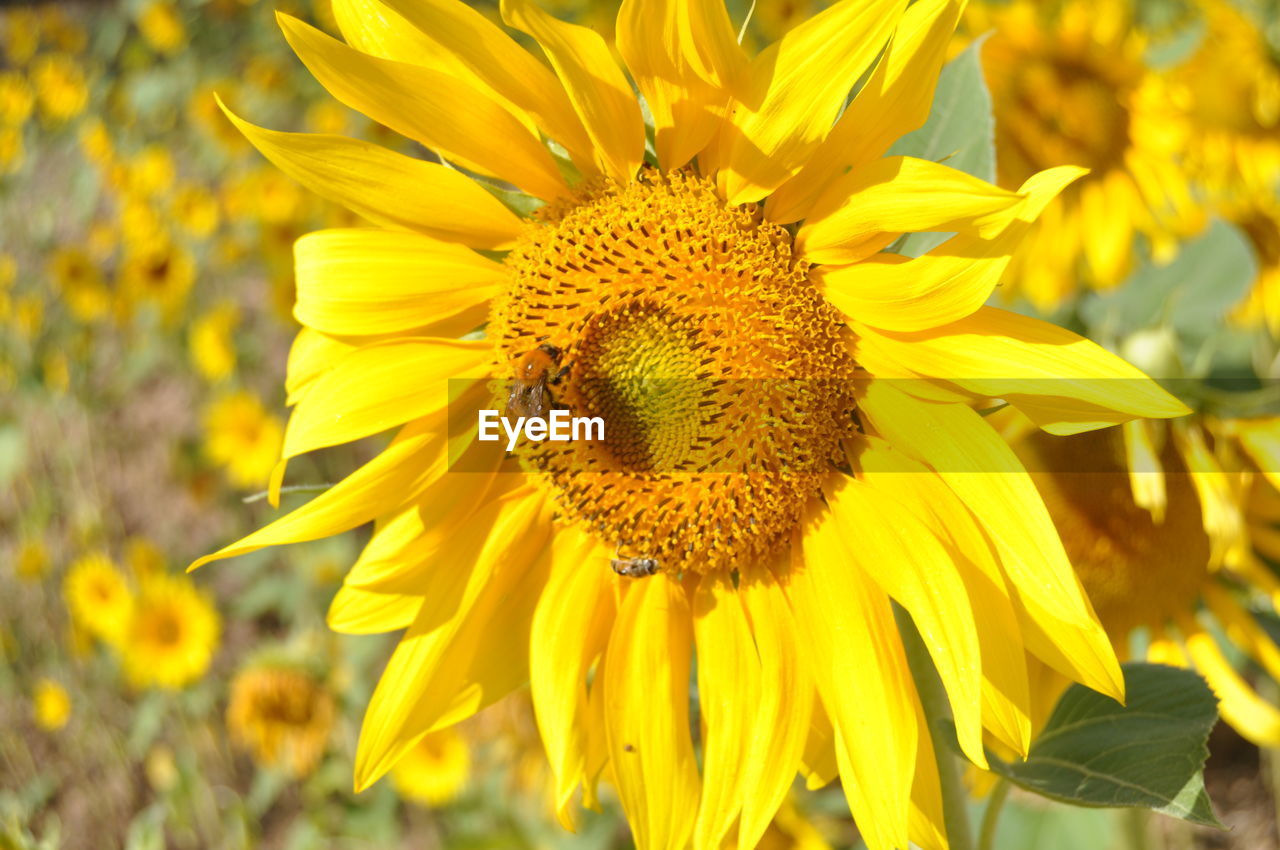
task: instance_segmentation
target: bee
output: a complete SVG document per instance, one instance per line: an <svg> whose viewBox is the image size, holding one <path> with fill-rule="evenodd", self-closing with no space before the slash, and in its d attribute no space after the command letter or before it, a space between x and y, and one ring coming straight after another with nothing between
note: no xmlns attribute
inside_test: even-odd
<svg viewBox="0 0 1280 850"><path fill-rule="evenodd" d="M507 402L507 411L518 416L543 418L551 405L551 397L547 389L548 385L555 385L569 372L569 366L560 367L562 351L551 343L544 343L522 355L516 365L516 376L512 383Z"/></svg>
<svg viewBox="0 0 1280 850"><path fill-rule="evenodd" d="M615 573L621 576L633 578L640 578L654 575L659 571L660 567L658 560L653 558L612 558L611 566Z"/></svg>

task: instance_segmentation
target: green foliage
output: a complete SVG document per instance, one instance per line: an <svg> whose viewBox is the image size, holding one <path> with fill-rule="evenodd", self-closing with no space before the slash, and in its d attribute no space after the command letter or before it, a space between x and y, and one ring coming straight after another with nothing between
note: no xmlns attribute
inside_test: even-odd
<svg viewBox="0 0 1280 850"><path fill-rule="evenodd" d="M1202 771L1208 755L1206 740L1217 719L1216 699L1205 682L1192 671L1159 665L1132 663L1124 666L1128 702L1124 705L1079 684L1073 684L1061 698L1025 761L1011 763L991 758L992 770L1026 789L1049 798L1081 806L1146 808L1203 825L1220 826L1205 792Z"/></svg>
<svg viewBox="0 0 1280 850"><path fill-rule="evenodd" d="M978 39L944 67L940 75L929 117L923 126L901 138L890 148L888 155L913 157L939 162L988 181L995 180L995 154L994 123L991 98L983 77L980 54L983 39ZM951 233L919 233L905 235L890 250L909 256L920 256L945 241Z"/></svg>

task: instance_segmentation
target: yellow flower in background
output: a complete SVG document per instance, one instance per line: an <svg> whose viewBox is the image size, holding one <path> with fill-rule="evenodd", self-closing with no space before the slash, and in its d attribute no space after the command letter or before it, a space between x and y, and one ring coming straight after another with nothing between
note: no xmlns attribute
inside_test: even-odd
<svg viewBox="0 0 1280 850"><path fill-rule="evenodd" d="M162 244L167 240L158 211L146 199L135 197L125 197L120 210L119 221L121 235L127 247L134 252L150 247ZM121 192L125 190L123 183L118 187ZM122 167L120 173L122 177L126 173Z"/></svg>
<svg viewBox="0 0 1280 850"><path fill-rule="evenodd" d="M131 305L153 304L166 319L174 320L184 307L195 278L195 265L190 252L170 239L162 237L147 244L131 246L126 252L120 268L120 290Z"/></svg>
<svg viewBox="0 0 1280 850"><path fill-rule="evenodd" d="M1015 0L1009 4L971 3L965 27L974 37L993 29L981 52L995 117L996 158L999 184L1012 189L1043 168L1071 164L1091 169L1089 174L1065 190L1058 202L1048 206L1020 248L1006 277L1006 294L1023 296L1046 312L1085 286L1105 288L1119 284L1132 268L1134 236L1145 236L1158 260L1170 258L1179 240L1201 229L1205 218L1179 162L1191 131L1170 106L1171 93L1161 77L1143 66L1144 39L1134 28L1128 4L1098 0L1073 0L1052 4Z"/></svg>
<svg viewBox="0 0 1280 850"><path fill-rule="evenodd" d="M1238 190L1232 193L1231 199L1220 199L1217 211L1238 228L1250 242L1258 265L1258 272L1251 289L1236 311L1237 318L1247 324L1263 323L1274 336L1280 336L1280 197L1276 192L1260 188L1256 190Z"/></svg>
<svg viewBox="0 0 1280 850"><path fill-rule="evenodd" d="M80 246L63 246L54 251L49 261L49 274L61 300L75 320L82 322L93 322L104 316L111 307L111 296L99 266Z"/></svg>
<svg viewBox="0 0 1280 850"><path fill-rule="evenodd" d="M6 291L10 289L15 281L17 276L17 262L13 255L7 252L0 252L0 291Z"/></svg>
<svg viewBox="0 0 1280 850"><path fill-rule="evenodd" d="M220 216L218 200L214 195L202 186L190 184L182 186L175 192L171 201L172 217L182 229L193 236L200 238L208 238L218 226Z"/></svg>
<svg viewBox="0 0 1280 850"><path fill-rule="evenodd" d="M146 538L134 536L127 540L125 550L125 562L132 576L137 580L164 573L166 559L160 548L152 541Z"/></svg>
<svg viewBox="0 0 1280 850"><path fill-rule="evenodd" d="M334 698L323 682L302 669L271 662L254 663L238 673L232 683L226 720L232 740L249 751L259 764L280 769L297 778L305 777L314 770L326 748L334 714Z"/></svg>
<svg viewBox="0 0 1280 850"><path fill-rule="evenodd" d="M126 678L133 687L179 689L200 678L208 668L219 641L220 621L214 605L184 576L157 574L141 579L133 608L118 645Z"/></svg>
<svg viewBox="0 0 1280 850"><path fill-rule="evenodd" d="M128 182L130 190L139 195L152 197L172 190L175 177L175 167L172 156L164 146L156 144L148 146L131 158L127 164L128 172Z"/></svg>
<svg viewBox="0 0 1280 850"><path fill-rule="evenodd" d="M12 306L12 317L11 326L21 338L32 339L40 332L44 321L44 306L43 301L37 294L29 293L14 298Z"/></svg>
<svg viewBox="0 0 1280 850"><path fill-rule="evenodd" d="M0 126L0 174L8 174L16 172L22 165L25 160L25 150L21 130L17 128Z"/></svg>
<svg viewBox="0 0 1280 850"><path fill-rule="evenodd" d="M646 157L643 111L607 43L594 31L553 19L528 0L504 2L503 21L541 44L551 69L474 9L453 0L338 0L333 8L348 45L283 14L279 19L295 52L336 98L467 170L517 186L547 207L522 219L461 171L345 137L279 133L232 119L280 170L376 226L313 232L295 244L299 335L290 358L284 459L396 430L385 451L305 506L195 564L375 523L375 531L329 611L337 632L404 632L367 709L354 768L358 789L397 769L422 743L527 682L553 770L557 811L565 821L579 785L590 799L600 775L613 781L639 847L717 846L736 831L740 847L758 844L800 770L815 788L839 777L862 836L872 850L944 844L936 762L889 600L912 613L947 690L962 749L981 766L984 733L1025 754L1032 734L1028 652L1103 693L1123 697L1123 676L1028 475L975 405L1004 397L1055 435L1187 410L1134 368L1068 330L983 305L1042 210L1083 171L1070 166L1037 173L1005 190L937 162L884 155L894 140L923 123L962 5L951 0L846 0L798 26L756 58L746 55L720 3L622 4L616 44L654 119L654 157ZM510 459L449 412L500 405L488 382L505 386L527 366L545 369L556 403L605 416L607 440L519 445ZM957 233L938 250L912 260L880 253L906 232ZM698 762L688 721L694 653L704 744ZM541 139L554 138L574 165L563 171ZM456 339L489 319L482 338ZM447 475L452 457L469 472Z"/></svg>
<svg viewBox="0 0 1280 850"><path fill-rule="evenodd" d="M14 560L16 572L19 578L29 581L37 581L43 578L48 572L51 563L47 547L43 541L37 538L27 538L19 545Z"/></svg>
<svg viewBox="0 0 1280 850"><path fill-rule="evenodd" d="M25 122L31 113L34 103L34 94L26 78L17 70L0 71L0 125L18 126Z"/></svg>
<svg viewBox="0 0 1280 850"><path fill-rule="evenodd" d="M350 110L338 103L328 100L320 100L308 106L305 119L306 128L309 132L326 134L340 134L347 130L351 114Z"/></svg>
<svg viewBox="0 0 1280 850"><path fill-rule="evenodd" d="M86 156L90 161L100 166L104 166L111 162L114 156L114 146L110 134L102 120L96 117L89 117L81 125L79 131L79 139Z"/></svg>
<svg viewBox="0 0 1280 850"><path fill-rule="evenodd" d="M47 677L42 677L36 683L32 697L34 719L39 727L47 731L56 731L63 728L69 720L71 712L71 701L66 689L59 683Z"/></svg>
<svg viewBox="0 0 1280 850"><path fill-rule="evenodd" d="M1224 0L1201 0L1197 5L1205 19L1205 32L1198 51L1173 71L1180 85L1188 90L1182 102L1195 129L1186 159L1195 176L1208 185L1211 195L1231 198L1238 192L1274 195L1280 174L1280 57L1268 43L1261 24L1235 4Z"/></svg>
<svg viewBox="0 0 1280 850"><path fill-rule="evenodd" d="M88 35L84 28L69 18L63 8L50 4L44 4L41 9L41 27L46 41L57 49L70 54L75 54L84 50L88 41Z"/></svg>
<svg viewBox="0 0 1280 850"><path fill-rule="evenodd" d="M246 391L235 391L220 396L206 408L203 421L205 453L212 462L224 468L232 485L241 488L251 488L265 486L278 459L283 437L283 428L279 419L270 413L256 396Z"/></svg>
<svg viewBox="0 0 1280 850"><path fill-rule="evenodd" d="M215 95L220 96L226 102L235 103L238 86L236 82L228 79L201 86L192 95L187 108L188 118L192 124L199 128L227 153L238 153L249 150L249 144L220 110Z"/></svg>
<svg viewBox="0 0 1280 850"><path fill-rule="evenodd" d="M454 729L446 729L423 736L392 769L391 780L394 788L404 798L428 807L444 806L461 796L470 778L471 756L466 740Z"/></svg>
<svg viewBox="0 0 1280 850"><path fill-rule="evenodd" d="M149 45L158 52L164 54L174 54L184 47L187 41L186 30L174 4L165 0L149 0L142 8L137 20L139 30Z"/></svg>
<svg viewBox="0 0 1280 850"><path fill-rule="evenodd" d="M84 73L73 57L63 54L42 54L31 63L30 77L37 94L37 100L42 116L54 123L64 122L80 114L88 102L88 88Z"/></svg>
<svg viewBox="0 0 1280 850"><path fill-rule="evenodd" d="M90 553L76 560L69 568L63 582L63 593L74 624L85 632L110 644L118 644L127 629L133 608L133 594L124 576L110 559L103 553Z"/></svg>
<svg viewBox="0 0 1280 850"><path fill-rule="evenodd" d="M188 338L188 348L192 363L201 376L213 383L221 382L233 374L236 363L236 349L232 336L240 321L240 312L237 306L230 302L222 302L193 321Z"/></svg>
<svg viewBox="0 0 1280 850"><path fill-rule="evenodd" d="M758 850L833 850L831 846L822 835L804 816L797 808L792 800L788 799L779 810L773 821L758 845Z"/></svg>
<svg viewBox="0 0 1280 850"><path fill-rule="evenodd" d="M0 11L0 38L4 48L3 52L9 62L16 66L24 65L35 53L39 46L40 38L40 22L34 8L15 6Z"/></svg>
<svg viewBox="0 0 1280 850"><path fill-rule="evenodd" d="M1280 482L1280 419L1176 423L1168 430L1136 422L1116 429L1050 441L1024 424L1014 446L1027 461L1064 544L1101 621L1122 657L1127 657L1139 629L1149 642L1146 660L1193 668L1205 677L1221 701L1220 713L1239 733L1260 746L1280 746L1280 709L1269 703L1233 668L1219 636L1225 637L1232 654L1244 653L1280 682L1280 654L1253 612L1255 606L1274 612L1280 603L1280 580L1254 553L1254 547L1265 555L1280 518L1280 493L1271 482ZM1038 713L1047 717L1055 697L1068 683L1044 669L1034 675L1047 683Z"/></svg>

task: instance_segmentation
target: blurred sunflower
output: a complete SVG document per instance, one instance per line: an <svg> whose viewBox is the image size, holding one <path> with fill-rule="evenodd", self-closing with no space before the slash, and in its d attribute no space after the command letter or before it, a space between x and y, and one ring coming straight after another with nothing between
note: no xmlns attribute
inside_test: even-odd
<svg viewBox="0 0 1280 850"><path fill-rule="evenodd" d="M1173 71L1178 84L1187 90L1181 101L1196 129L1188 154L1188 164L1198 180L1207 184L1211 194L1230 197L1240 190L1275 194L1275 182L1280 175L1280 54L1268 41L1264 28L1237 4L1223 0L1201 0L1197 5L1205 19L1205 32L1198 51Z"/></svg>
<svg viewBox="0 0 1280 850"><path fill-rule="evenodd" d="M138 594L119 643L125 675L130 684L137 688L156 687L170 689L180 688L200 678L208 668L218 644L221 622L212 603L184 576L157 574L140 579Z"/></svg>
<svg viewBox="0 0 1280 850"><path fill-rule="evenodd" d="M34 719L39 727L47 731L57 731L65 726L71 714L71 700L66 690L60 683L43 676L36 683L32 697Z"/></svg>
<svg viewBox="0 0 1280 850"><path fill-rule="evenodd" d="M167 320L174 320L184 307L195 278L194 260L186 249L165 236L157 236L132 245L126 252L119 272L121 292L130 307L146 304L154 305Z"/></svg>
<svg viewBox="0 0 1280 850"><path fill-rule="evenodd" d="M74 624L82 630L111 644L118 644L127 629L133 606L133 594L125 577L110 559L104 553L90 553L79 558L69 567L63 582L63 593Z"/></svg>
<svg viewBox="0 0 1280 850"><path fill-rule="evenodd" d="M28 81L20 72L12 70L0 71L0 126L21 126L31 114L34 103L34 94Z"/></svg>
<svg viewBox="0 0 1280 850"><path fill-rule="evenodd" d="M168 55L176 53L185 46L187 38L185 28L174 4L165 0L150 0L142 6L137 19L138 28L146 42L159 53Z"/></svg>
<svg viewBox="0 0 1280 850"><path fill-rule="evenodd" d="M224 302L215 306L194 321L189 332L188 347L191 360L198 373L211 382L217 383L230 377L235 369L237 353L231 336L239 322L239 309L234 303ZM271 465L275 463L273 447Z"/></svg>
<svg viewBox="0 0 1280 850"><path fill-rule="evenodd" d="M40 538L27 538L22 541L13 560L18 577L28 581L36 581L42 579L49 570L50 559L47 547Z"/></svg>
<svg viewBox="0 0 1280 850"><path fill-rule="evenodd" d="M281 769L298 779L309 775L323 756L334 719L334 699L323 681L298 665L262 660L251 664L237 674L231 685L231 695L226 718L232 740L247 749L259 764Z"/></svg>
<svg viewBox="0 0 1280 850"><path fill-rule="evenodd" d="M1280 198L1275 190L1263 188L1253 190L1241 188L1218 202L1217 211L1238 227L1251 244L1258 267L1257 275L1250 291L1237 310L1237 318L1248 324L1264 323L1273 336L1280 336Z"/></svg>
<svg viewBox="0 0 1280 850"><path fill-rule="evenodd" d="M49 261L49 274L62 302L75 320L87 323L95 321L107 313L111 305L111 294L107 288L103 274L98 266L85 250L77 245L60 247L54 251Z"/></svg>
<svg viewBox="0 0 1280 850"><path fill-rule="evenodd" d="M939 775L889 599L910 611L944 681L964 752L983 765L983 729L1022 753L1032 737L1026 651L1108 695L1122 696L1122 675L1026 471L972 404L1004 397L1056 434L1186 410L1124 361L1064 329L983 305L1036 216L1082 169L1041 171L1010 192L935 162L883 155L895 138L922 124L962 4L945 0L846 0L800 25L753 59L741 50L724 8L716 2L623 3L616 44L654 119L654 156L647 156L643 112L608 46L594 31L553 19L525 0L503 3L503 19L541 44L551 70L478 12L455 0L341 0L333 6L348 46L286 15L279 18L296 53L337 99L432 149L457 169L341 137L279 133L232 119L281 170L382 227L318 232L295 246L300 334L291 355L284 458L400 428L382 454L305 506L200 562L336 533L375 520L375 533L330 609L331 626L353 634L407 629L370 702L356 757L356 787L372 784L423 741L529 681L563 819L579 784L589 796L602 773L614 781L640 847L717 847L736 830L738 847L756 846L800 770L817 786L838 775L869 847L943 846ZM553 390L558 404L603 415L611 432L602 442L524 444L512 460L448 414L449 401L495 406L486 378L503 383L544 343L569 370ZM958 234L915 260L880 252L905 232ZM522 220L484 187L510 182L547 206ZM693 652L703 727L701 772L688 721ZM614 573L610 558L652 558L659 572L637 581ZM448 338L481 323L489 317L484 339ZM448 476L450 454L472 472Z"/></svg>
<svg viewBox="0 0 1280 850"><path fill-rule="evenodd" d="M1260 605L1272 617L1280 597L1280 582L1253 552L1277 537L1268 527L1280 519L1280 494L1267 479L1280 483L1280 420L1221 422L1201 419L1199 423L1175 423L1170 428L1152 428L1146 423L1050 440L1024 424L1014 446L1030 468L1074 566L1120 657L1128 657L1138 632L1148 640L1147 660L1192 667L1204 676L1219 697L1222 717L1245 737L1261 746L1280 746L1280 710L1262 698L1233 667L1218 636L1226 637L1229 652L1245 654L1280 681L1280 652L1253 609ZM1066 682L1046 669L1038 675L1046 681L1038 713L1044 718Z"/></svg>
<svg viewBox="0 0 1280 850"><path fill-rule="evenodd" d="M88 86L81 66L69 54L41 54L31 63L30 78L36 92L37 100L42 116L52 123L62 123L80 114L88 103Z"/></svg>
<svg viewBox="0 0 1280 850"><path fill-rule="evenodd" d="M1143 60L1144 38L1132 23L1130 4L1093 0L1066 0L1060 4L1015 0L1009 4L977 3L970 5L965 28L975 35L994 30L982 47L982 59L995 113L998 183L1014 188L1043 168L1069 164L1090 168L1090 173L1063 192L1058 202L1047 207L1017 253L1006 278L1008 295L1023 295L1043 310L1050 310L1083 284L1101 289L1119 284L1130 271L1136 234L1147 238L1157 259L1170 257L1178 240L1199 230L1204 218L1178 160L1186 145L1187 129L1169 105L1170 95L1160 76L1146 69Z"/></svg>
<svg viewBox="0 0 1280 850"><path fill-rule="evenodd" d="M266 484L279 456L284 430L280 420L266 409L260 400L251 393L242 390L222 394L210 403L204 412L204 450L209 459L225 469L232 486L243 488L259 487Z"/></svg>
<svg viewBox="0 0 1280 850"><path fill-rule="evenodd" d="M455 729L445 729L423 736L397 763L391 772L391 781L397 792L407 799L429 807L443 806L458 798L465 789L470 777L471 759L466 740Z"/></svg>

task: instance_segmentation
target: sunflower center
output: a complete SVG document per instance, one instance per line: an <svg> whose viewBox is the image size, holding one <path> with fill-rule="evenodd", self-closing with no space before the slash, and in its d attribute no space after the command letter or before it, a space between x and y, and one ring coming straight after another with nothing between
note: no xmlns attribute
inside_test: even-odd
<svg viewBox="0 0 1280 850"><path fill-rule="evenodd" d="M1080 165L1098 173L1120 166L1130 138L1130 113L1122 98L1131 88L1121 63L1117 63L1114 56L1094 56L1088 48L1072 49L1070 45L1052 46L1037 45L1033 52L995 39L984 51L996 122L997 147L1002 153L999 161L1000 179L1004 185L1019 185L1037 171L1064 164Z"/></svg>
<svg viewBox="0 0 1280 850"><path fill-rule="evenodd" d="M1106 630L1116 639L1140 626L1160 627L1177 613L1192 610L1208 571L1210 544L1203 528L1199 502L1184 465L1170 446L1162 452L1167 500L1163 521L1158 523L1148 511L1134 502L1117 428L1067 437L1033 436L1029 446L1032 460L1037 485L1054 520L1068 554Z"/></svg>
<svg viewBox="0 0 1280 850"><path fill-rule="evenodd" d="M625 558L654 558L665 571L732 569L747 559L764 558L787 541L805 503L818 493L821 479L840 459L840 440L850 434L855 403L851 343L836 314L808 280L808 265L793 257L789 231L763 220L756 206L727 207L707 181L688 173L661 175L648 170L634 184L598 184L544 213L509 258L514 284L495 305L492 327L498 345L498 374L514 376L523 357L544 343L555 347L563 376L546 386L554 404L577 416L601 417L605 424L603 440L525 443L517 451L555 494L565 520L588 525Z"/></svg>

